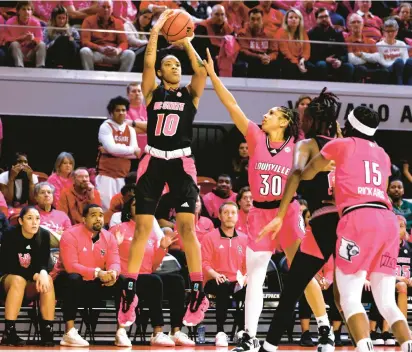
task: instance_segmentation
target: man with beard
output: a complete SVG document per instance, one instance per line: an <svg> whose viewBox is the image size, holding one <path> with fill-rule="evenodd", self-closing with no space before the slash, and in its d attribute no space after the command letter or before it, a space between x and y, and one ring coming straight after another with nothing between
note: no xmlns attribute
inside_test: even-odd
<svg viewBox="0 0 412 352"><path fill-rule="evenodd" d="M58 208L58 210L64 211L69 217L72 224L78 224L83 222L82 216L83 208L90 203L101 205L101 200L99 192L98 192L90 181L89 172L84 168L77 168L74 172L74 183L72 187L64 189L61 193Z"/></svg>
<svg viewBox="0 0 412 352"><path fill-rule="evenodd" d="M394 179L389 183L388 192L388 196L390 197L393 207L394 214L403 216L406 220L406 229L409 234L412 227L412 203L403 199L404 192L404 188L403 183L400 179Z"/></svg>
<svg viewBox="0 0 412 352"><path fill-rule="evenodd" d="M79 304L84 304L89 307L102 299L114 296L117 307L120 303L120 295L121 283L118 279L120 271L120 259L116 239L111 233L103 229L104 217L102 208L96 204L88 204L83 210L83 223L74 226L64 232L60 244L60 256L51 275L55 280L57 296L63 298L63 318L65 322L65 333L60 343L62 346L77 347L89 346L89 343L80 336L74 326L77 309ZM116 346L132 346L124 328L120 326L117 331L115 339Z"/></svg>
<svg viewBox="0 0 412 352"><path fill-rule="evenodd" d="M237 193L232 191L232 182L230 176L226 174L221 174L218 178L216 188L210 192L206 194L203 198L204 205L216 227L220 225L219 216L219 209L222 204L226 202L231 201L236 203L236 199Z"/></svg>
<svg viewBox="0 0 412 352"><path fill-rule="evenodd" d="M314 79L321 81L328 81L329 75L331 72L339 78L339 81L346 82L352 82L353 80L354 66L348 62L348 53L345 45L312 44L311 47L311 51L310 60L306 63L309 69L314 69ZM345 43L342 33L335 30L332 25L328 10L324 8L319 8L315 13L317 24L315 27L308 32L309 40L314 41Z"/></svg>

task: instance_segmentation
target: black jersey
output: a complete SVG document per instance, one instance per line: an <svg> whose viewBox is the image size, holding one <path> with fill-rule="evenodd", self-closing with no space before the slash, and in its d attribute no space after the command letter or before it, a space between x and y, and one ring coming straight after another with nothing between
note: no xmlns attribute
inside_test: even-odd
<svg viewBox="0 0 412 352"><path fill-rule="evenodd" d="M302 181L301 186L301 191L303 198L307 201L309 210L313 214L314 211L328 205L323 203L322 201L333 200L332 187L332 177L334 177L334 174L329 172L319 172L312 180L306 181ZM334 139L322 136L317 136L313 139L315 139L319 149L320 150L329 142Z"/></svg>
<svg viewBox="0 0 412 352"><path fill-rule="evenodd" d="M193 98L186 87L181 87L176 90L166 90L163 85L159 85L153 92L151 101L147 108L148 119L147 130L148 145L159 150L168 151L190 147L192 139L192 134L193 122L197 110L193 103Z"/></svg>
<svg viewBox="0 0 412 352"><path fill-rule="evenodd" d="M405 277L409 279L411 276L411 269L412 249L411 244L406 241L402 241L400 245L398 257L397 259L396 276L400 276Z"/></svg>

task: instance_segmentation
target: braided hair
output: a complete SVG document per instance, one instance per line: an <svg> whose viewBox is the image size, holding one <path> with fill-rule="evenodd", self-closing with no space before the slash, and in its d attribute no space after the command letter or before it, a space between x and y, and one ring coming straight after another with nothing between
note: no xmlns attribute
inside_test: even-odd
<svg viewBox="0 0 412 352"><path fill-rule="evenodd" d="M338 97L331 92L326 92L327 88L325 87L321 92L319 96L313 99L305 110L304 114L304 118L309 118L313 120L310 130L306 134L306 138L313 138L317 135L322 134L327 135L331 137L335 136L337 132L337 113L336 109L338 105Z"/></svg>
<svg viewBox="0 0 412 352"><path fill-rule="evenodd" d="M299 134L299 130L300 122L299 113L295 110L282 106L277 108L278 110L282 112L284 118L288 120L290 122L289 123L285 131L285 139L288 139L289 137L293 138L295 144L298 140Z"/></svg>

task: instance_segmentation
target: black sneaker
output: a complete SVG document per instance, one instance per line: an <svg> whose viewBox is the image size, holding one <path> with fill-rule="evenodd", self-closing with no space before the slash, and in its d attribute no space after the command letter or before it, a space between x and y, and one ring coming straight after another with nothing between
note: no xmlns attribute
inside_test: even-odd
<svg viewBox="0 0 412 352"><path fill-rule="evenodd" d="M242 337L239 340L235 348L230 351L237 352L241 352L245 351L256 350L260 347L260 343L258 339L256 337L252 338L246 333L243 333Z"/></svg>
<svg viewBox="0 0 412 352"><path fill-rule="evenodd" d="M382 338L384 342L385 346L395 346L396 344L396 342L393 335L389 332L383 332L382 334Z"/></svg>
<svg viewBox="0 0 412 352"><path fill-rule="evenodd" d="M47 347L54 347L55 345L54 341L53 326L47 326L43 328L41 332L41 345Z"/></svg>
<svg viewBox="0 0 412 352"><path fill-rule="evenodd" d="M19 347L24 346L26 345L26 341L20 338L17 334L15 329L12 329L8 331L6 330L4 331L3 336L1 341L1 345L11 346L15 346Z"/></svg>
<svg viewBox="0 0 412 352"><path fill-rule="evenodd" d="M335 344L334 339L335 339L333 331L329 326L320 326L318 329L318 344L317 351L320 352L333 352L335 348Z"/></svg>
<svg viewBox="0 0 412 352"><path fill-rule="evenodd" d="M307 330L302 333L300 341L300 346L305 347L314 347L314 343L311 337L311 335L309 331Z"/></svg>
<svg viewBox="0 0 412 352"><path fill-rule="evenodd" d="M341 339L341 333L340 331L336 331L334 332L335 340L335 347L342 347L343 345L343 343Z"/></svg>
<svg viewBox="0 0 412 352"><path fill-rule="evenodd" d="M384 346L384 341L381 334L375 331L371 331L370 333L370 337L374 346Z"/></svg>

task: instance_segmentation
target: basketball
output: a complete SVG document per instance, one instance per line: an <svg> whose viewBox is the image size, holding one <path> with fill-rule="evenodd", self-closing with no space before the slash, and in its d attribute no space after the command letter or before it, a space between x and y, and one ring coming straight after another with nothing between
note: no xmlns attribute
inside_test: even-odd
<svg viewBox="0 0 412 352"><path fill-rule="evenodd" d="M191 17L187 12L180 10L174 10L174 15L167 20L163 26L162 33L165 37L168 42L172 42L177 41L186 37L192 37L194 30L194 24Z"/></svg>

